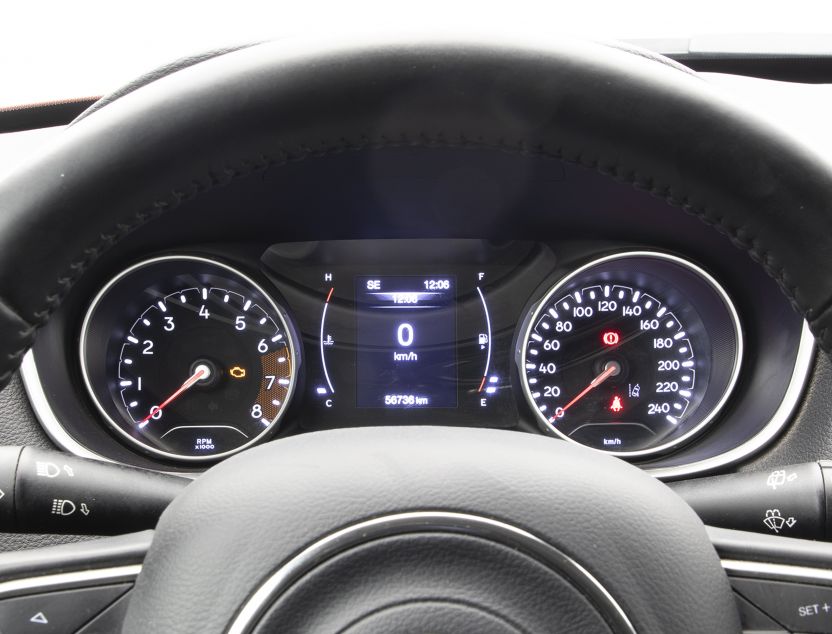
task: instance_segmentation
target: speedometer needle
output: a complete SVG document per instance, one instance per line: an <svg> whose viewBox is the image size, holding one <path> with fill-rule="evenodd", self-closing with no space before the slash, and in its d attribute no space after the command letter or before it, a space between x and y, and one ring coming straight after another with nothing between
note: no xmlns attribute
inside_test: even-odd
<svg viewBox="0 0 832 634"><path fill-rule="evenodd" d="M165 400L160 405L152 407L149 414L138 424L143 425L149 421L151 417L162 410L186 391L201 380L209 378L211 371L209 367L204 364L200 364L195 369L194 373L173 393Z"/></svg>
<svg viewBox="0 0 832 634"><path fill-rule="evenodd" d="M621 367L616 361L610 361L605 366L603 372L593 379L588 386L584 389L564 407L559 409L558 413L552 420L562 416L568 409L579 401L591 391L600 385L610 377L617 374L621 371Z"/></svg>

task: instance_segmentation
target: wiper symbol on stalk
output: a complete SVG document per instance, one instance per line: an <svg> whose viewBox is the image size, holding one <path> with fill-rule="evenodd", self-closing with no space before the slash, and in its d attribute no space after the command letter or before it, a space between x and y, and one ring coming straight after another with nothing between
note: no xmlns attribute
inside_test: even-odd
<svg viewBox="0 0 832 634"><path fill-rule="evenodd" d="M789 528L793 527L796 523L796 519L791 516L787 519L783 517L779 509L770 509L766 511L763 521L767 528L775 533L779 533L785 526Z"/></svg>

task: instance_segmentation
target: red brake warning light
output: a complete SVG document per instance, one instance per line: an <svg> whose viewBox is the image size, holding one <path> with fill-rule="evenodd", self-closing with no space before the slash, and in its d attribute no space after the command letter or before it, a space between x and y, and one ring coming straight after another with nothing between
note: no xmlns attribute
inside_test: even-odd
<svg viewBox="0 0 832 634"><path fill-rule="evenodd" d="M619 344L621 337L619 333L615 331L606 331L602 333L602 341L604 345L609 346L614 346Z"/></svg>

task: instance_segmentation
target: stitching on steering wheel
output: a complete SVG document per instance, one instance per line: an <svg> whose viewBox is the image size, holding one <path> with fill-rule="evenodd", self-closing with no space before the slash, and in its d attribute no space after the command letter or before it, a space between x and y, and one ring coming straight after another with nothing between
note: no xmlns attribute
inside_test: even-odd
<svg viewBox="0 0 832 634"><path fill-rule="evenodd" d="M0 385L4 385L19 365L21 358L33 343L37 330L46 323L80 276L105 252L139 227L201 194L232 183L244 177L288 164L350 152L396 148L395 147L496 150L510 154L558 160L588 168L665 200L669 204L695 216L730 239L734 246L747 252L778 284L793 306L808 319L812 318L812 309L803 305L798 297L799 287L788 282L788 275L770 252L762 248L747 226L734 227L726 222L724 217L694 204L688 195L681 195L668 186L658 184L655 179L615 163L606 164L599 158L587 158L579 151L570 156L562 147L552 150L540 145L530 148L522 141L511 144L502 139L488 141L479 136L475 141L461 134L455 142L442 132L434 135L422 132L411 139L406 132L398 136L380 135L375 139L363 134L357 143L342 137L337 143L319 142L319 148L301 144L295 152L282 150L279 157L262 154L256 159L241 159L237 168L227 165L219 171L211 171L205 177L208 182L192 179L186 189L173 189L168 196L174 200L156 199L147 210L136 213L128 220L116 223L109 232L100 234L99 241L84 250L81 256L70 264L66 273L58 278L56 290L46 296L44 308L34 312L35 321L30 327L20 332L22 348L6 356L14 366L0 375ZM818 335L822 349L828 354L832 348L827 338L829 328L823 328Z"/></svg>

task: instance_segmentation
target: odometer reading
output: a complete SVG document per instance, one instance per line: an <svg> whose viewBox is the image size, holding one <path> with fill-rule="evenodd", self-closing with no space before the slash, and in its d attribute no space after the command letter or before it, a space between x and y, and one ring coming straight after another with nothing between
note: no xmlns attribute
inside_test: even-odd
<svg viewBox="0 0 832 634"><path fill-rule="evenodd" d="M388 276L358 277L355 281L357 310L356 319L356 376L357 380L356 403L358 407L399 409L422 408L452 408L457 406L456 363L456 314L455 279L450 277Z"/></svg>
<svg viewBox="0 0 832 634"><path fill-rule="evenodd" d="M732 320L728 300L704 272L674 257L657 254L638 254L634 256L612 256L581 269L551 289L530 317L518 355L525 395L544 429L573 441L610 453L642 455L668 447L694 433L712 419L724 401L737 376L739 326ZM714 349L708 328L690 298L707 302L708 320L715 320L720 309L725 311L718 330L730 334L732 327L737 339L718 336L720 358L730 359L730 364L714 371ZM709 392L713 375L717 376L716 387ZM672 283L660 278L667 270Z"/></svg>

